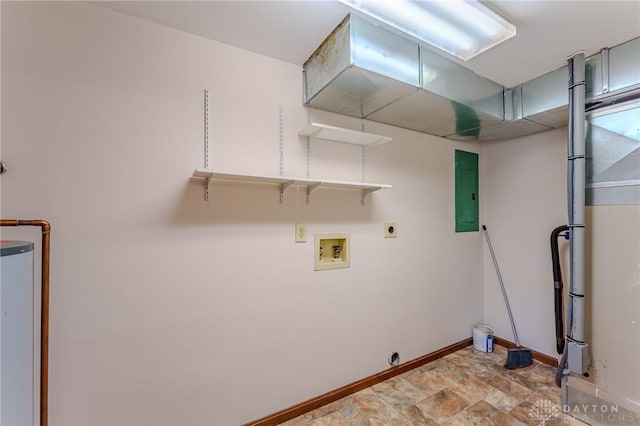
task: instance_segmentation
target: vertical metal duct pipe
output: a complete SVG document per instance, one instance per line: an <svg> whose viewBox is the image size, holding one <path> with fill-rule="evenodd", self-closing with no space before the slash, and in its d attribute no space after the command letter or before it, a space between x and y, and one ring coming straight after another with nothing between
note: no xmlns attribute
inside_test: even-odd
<svg viewBox="0 0 640 426"><path fill-rule="evenodd" d="M585 61L584 52L573 55L568 59L569 81L569 113L568 136L568 211L569 227L571 235L570 242L570 272L569 301L566 319L567 329L567 344L559 364L556 382L562 381L562 388L563 406L567 404L567 375L571 373L586 374L589 363L585 338L584 327L585 317L584 313L585 299L584 289L585 241L584 233L585 211L585 182L586 178L585 167Z"/></svg>
<svg viewBox="0 0 640 426"><path fill-rule="evenodd" d="M51 226L47 221L41 220L13 220L1 219L0 226L36 226L41 228L42 232L41 284L41 332L40 363L40 426L48 426L48 358L49 336L49 292L50 248L50 236Z"/></svg>
<svg viewBox="0 0 640 426"><path fill-rule="evenodd" d="M569 127L568 150L568 170L570 182L569 217L569 227L571 231L570 248L570 269L571 273L569 295L573 316L568 338L569 345L568 366L571 372L582 374L586 373L588 365L587 349L584 333L584 290L585 240L584 236L585 210L585 182L586 178L585 139L585 60L584 53L579 53L568 59L569 71Z"/></svg>

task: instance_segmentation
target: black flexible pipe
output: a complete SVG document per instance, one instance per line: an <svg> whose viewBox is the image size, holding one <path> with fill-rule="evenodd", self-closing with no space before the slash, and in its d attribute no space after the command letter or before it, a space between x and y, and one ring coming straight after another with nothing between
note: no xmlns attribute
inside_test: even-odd
<svg viewBox="0 0 640 426"><path fill-rule="evenodd" d="M562 356L558 364L558 367L556 371L555 377L555 381L556 385L560 388L562 385L562 379L564 375L564 369L566 368L567 364L568 350L568 346L565 346Z"/></svg>
<svg viewBox="0 0 640 426"><path fill-rule="evenodd" d="M563 225L556 228L552 231L550 240L551 244L551 250L554 285L554 296L555 318L556 343L557 353L559 354L563 354L565 344L564 331L563 302L563 285L562 274L559 256L558 238L562 232L570 231L568 225Z"/></svg>

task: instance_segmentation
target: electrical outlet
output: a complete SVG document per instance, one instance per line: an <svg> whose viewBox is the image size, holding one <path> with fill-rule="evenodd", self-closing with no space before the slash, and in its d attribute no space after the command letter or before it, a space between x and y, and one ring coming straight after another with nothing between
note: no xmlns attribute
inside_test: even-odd
<svg viewBox="0 0 640 426"><path fill-rule="evenodd" d="M307 232L306 225L304 224L296 224L295 227L295 242L298 243L303 243L307 241Z"/></svg>
<svg viewBox="0 0 640 426"><path fill-rule="evenodd" d="M388 357L388 362L390 366L395 366L399 365L400 361L400 357L398 352L392 352Z"/></svg>
<svg viewBox="0 0 640 426"><path fill-rule="evenodd" d="M396 238L398 230L397 229L397 223L395 222L385 222L384 225L384 237L387 238Z"/></svg>

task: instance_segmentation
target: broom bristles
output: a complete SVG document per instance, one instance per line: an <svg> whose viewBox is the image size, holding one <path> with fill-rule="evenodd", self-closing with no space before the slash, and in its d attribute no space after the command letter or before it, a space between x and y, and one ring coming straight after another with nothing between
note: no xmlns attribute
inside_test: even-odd
<svg viewBox="0 0 640 426"><path fill-rule="evenodd" d="M515 369L525 367L533 364L533 358L531 350L527 349L519 348L509 349L508 351L507 358L505 364L505 368L510 369Z"/></svg>

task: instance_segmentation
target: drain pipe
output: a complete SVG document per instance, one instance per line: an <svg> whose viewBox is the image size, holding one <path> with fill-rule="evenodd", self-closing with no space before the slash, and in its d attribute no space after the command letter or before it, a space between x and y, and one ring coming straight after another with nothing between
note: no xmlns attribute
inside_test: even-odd
<svg viewBox="0 0 640 426"><path fill-rule="evenodd" d="M41 279L41 325L40 366L40 426L48 426L48 358L49 336L49 280L50 258L50 234L51 226L47 221L41 220L13 220L1 219L0 226L36 226L41 228L42 232L42 238Z"/></svg>
<svg viewBox="0 0 640 426"><path fill-rule="evenodd" d="M584 330L585 317L584 310L585 303L584 284L585 234L584 230L585 214L585 74L585 61L584 52L580 52L573 55L568 59L569 79L569 115L568 138L568 200L570 239L570 272L569 301L566 319L567 329L567 344L560 362L557 378L562 375L562 389L563 405L566 405L567 389L567 377L570 373L583 374L587 373L589 362Z"/></svg>
<svg viewBox="0 0 640 426"><path fill-rule="evenodd" d="M564 232L569 231L569 226L565 225L557 226L552 232L550 239L554 286L554 304L555 318L556 340L557 354L563 354L565 345L564 324L564 320L563 315L564 311L563 290L563 283L559 252L558 237ZM564 235L567 239L570 235L566 233Z"/></svg>

